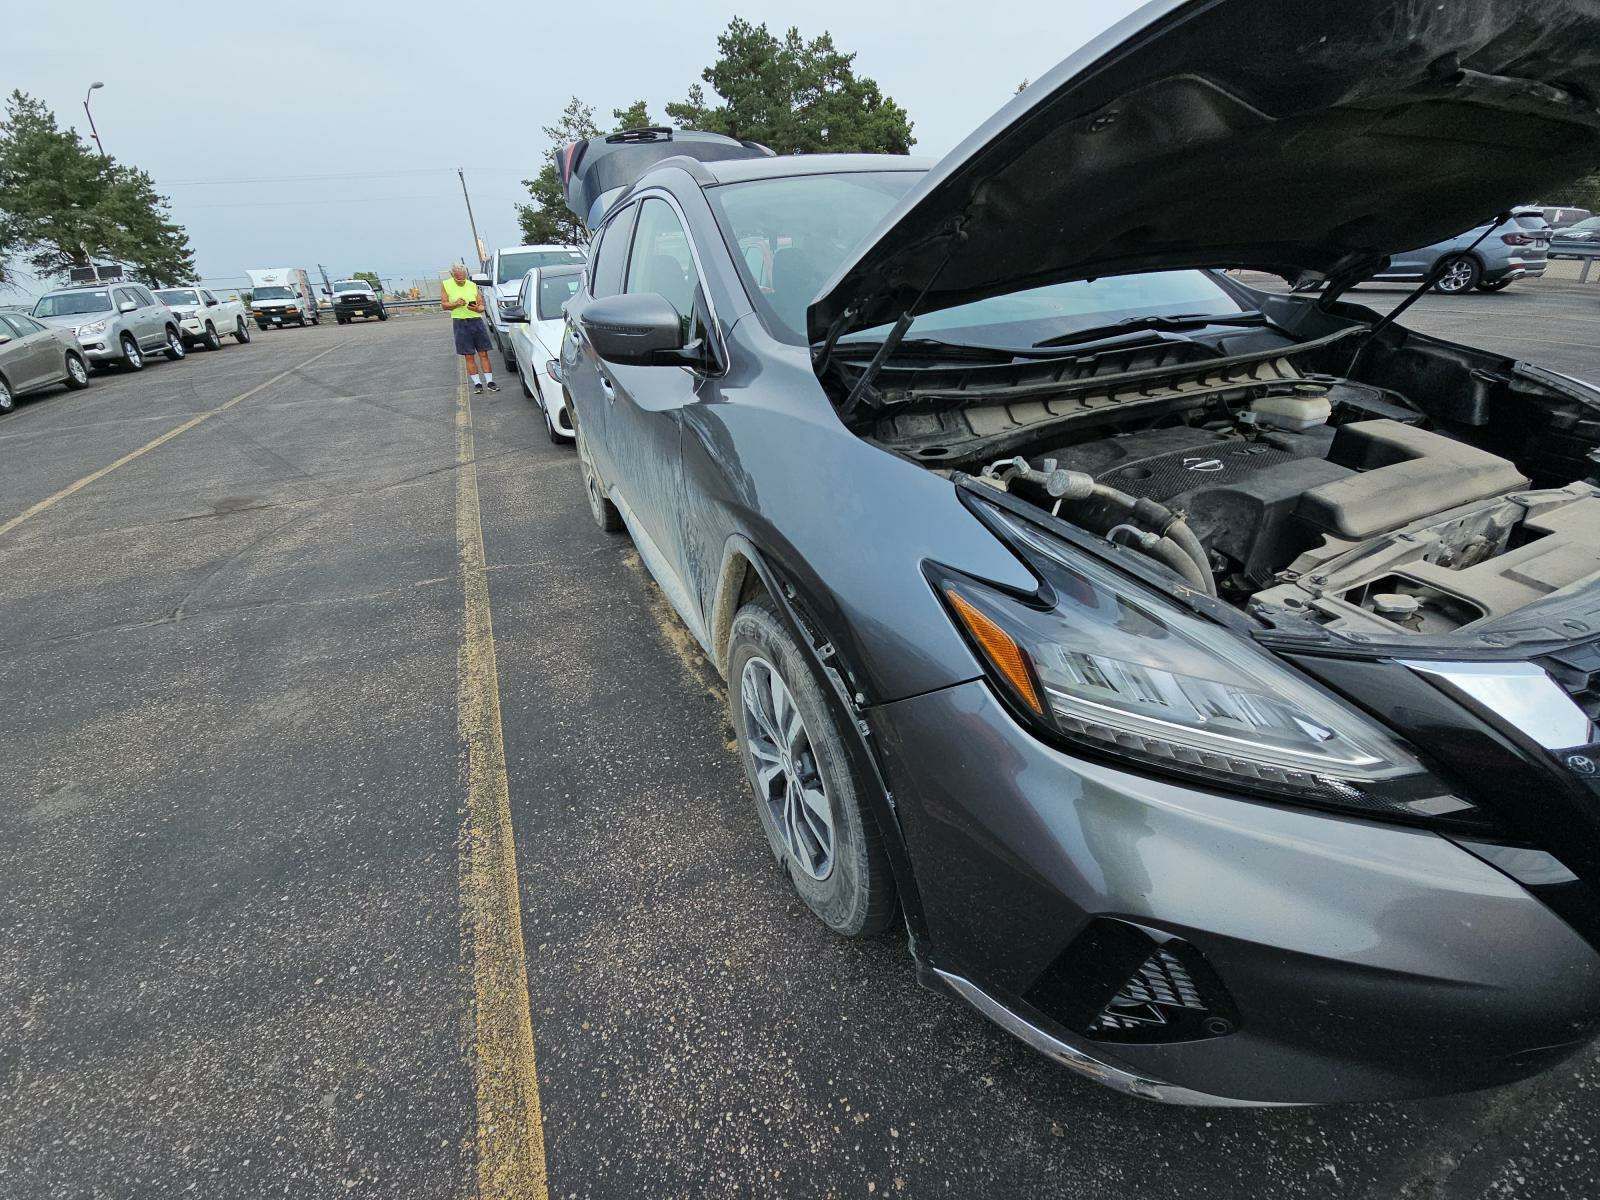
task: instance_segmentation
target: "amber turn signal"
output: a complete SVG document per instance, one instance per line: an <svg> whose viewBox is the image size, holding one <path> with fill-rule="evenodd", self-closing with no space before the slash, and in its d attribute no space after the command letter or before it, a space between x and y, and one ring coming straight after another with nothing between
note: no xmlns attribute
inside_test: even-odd
<svg viewBox="0 0 1600 1200"><path fill-rule="evenodd" d="M945 595L960 620L994 667L1010 684L1019 698L1039 716L1044 714L1025 652L1018 645L1002 628L974 607L954 589L946 587Z"/></svg>

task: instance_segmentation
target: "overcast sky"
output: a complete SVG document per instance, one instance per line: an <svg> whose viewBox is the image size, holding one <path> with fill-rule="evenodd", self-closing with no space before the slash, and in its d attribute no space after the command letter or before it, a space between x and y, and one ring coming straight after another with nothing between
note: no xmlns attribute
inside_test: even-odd
<svg viewBox="0 0 1600 1200"><path fill-rule="evenodd" d="M1009 98L1020 80L1038 77L1079 45L1139 5L1139 0L1002 5L928 0L916 5L815 0L809 4L613 1L602 6L395 0L382 4L312 3L265 11L212 3L154 20L142 4L84 5L0 0L2 82L42 99L87 136L82 100L91 80L106 83L93 97L94 116L108 153L148 170L191 237L202 276L219 284L241 280L248 267L325 264L333 274L370 268L387 277L431 276L472 249L455 167L465 166L480 234L491 249L520 241L513 208L546 145L541 131L574 93L593 105L603 128L612 109L644 97L658 122L665 102L681 98L715 54L715 38L735 13L779 31L794 23L807 38L825 31L911 115L919 154L941 155Z"/></svg>

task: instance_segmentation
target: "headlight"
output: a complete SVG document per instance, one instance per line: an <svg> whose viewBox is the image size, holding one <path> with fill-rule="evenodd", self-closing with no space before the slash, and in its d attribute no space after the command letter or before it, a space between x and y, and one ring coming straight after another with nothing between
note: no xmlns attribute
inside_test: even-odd
<svg viewBox="0 0 1600 1200"><path fill-rule="evenodd" d="M106 320L101 320L76 327L75 334L80 337L91 336L102 334L108 329L110 322Z"/></svg>
<svg viewBox="0 0 1600 1200"><path fill-rule="evenodd" d="M1031 601L935 567L932 580L1007 697L1039 728L1077 747L1235 791L1261 792L1373 813L1426 817L1465 814L1472 806L1450 795L1399 739L1245 640L1179 608L1021 518L985 504L984 508L1046 584Z"/></svg>

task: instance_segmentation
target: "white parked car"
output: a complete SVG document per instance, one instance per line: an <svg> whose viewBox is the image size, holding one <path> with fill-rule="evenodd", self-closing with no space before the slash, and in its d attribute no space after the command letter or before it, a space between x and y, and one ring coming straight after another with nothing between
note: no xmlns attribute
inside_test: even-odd
<svg viewBox="0 0 1600 1200"><path fill-rule="evenodd" d="M576 264L581 267L586 260L586 252L582 249L550 244L507 247L496 251L488 266L489 291L493 294L494 303L486 303L485 311L493 336L503 355L507 368L515 369L507 324L502 317L504 309L514 304L525 275L529 270L554 265ZM483 279L474 277L483 287Z"/></svg>
<svg viewBox="0 0 1600 1200"><path fill-rule="evenodd" d="M526 273L511 305L502 311L511 352L508 356L512 368L517 372L524 394L540 404L551 442L566 442L575 438L567 396L560 377L560 355L565 323L564 305L580 288L583 266L579 264L538 267Z"/></svg>
<svg viewBox="0 0 1600 1200"><path fill-rule="evenodd" d="M180 318L181 333L186 346L202 345L209 350L221 349L223 336L233 336L241 345L250 341L249 321L243 303L237 299L220 299L210 290L192 284L156 290L154 294Z"/></svg>

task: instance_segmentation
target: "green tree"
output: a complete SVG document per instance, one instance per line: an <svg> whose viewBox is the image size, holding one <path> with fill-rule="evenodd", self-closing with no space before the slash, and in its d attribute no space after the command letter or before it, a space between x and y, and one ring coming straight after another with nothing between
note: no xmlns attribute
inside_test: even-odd
<svg viewBox="0 0 1600 1200"><path fill-rule="evenodd" d="M699 83L692 84L684 101L667 104L667 116L681 128L695 128L761 142L779 153L852 152L906 153L915 142L907 112L883 93L874 79L855 74L855 54L840 51L827 31L807 42L793 26L779 39L764 24L756 25L736 16L718 38L718 59L701 73L720 103L712 103Z"/></svg>
<svg viewBox="0 0 1600 1200"><path fill-rule="evenodd" d="M167 198L157 193L149 174L92 151L75 131L61 129L48 106L18 90L8 99L0 132L0 261L9 252L20 255L35 274L46 277L64 275L69 267L100 258L124 263L143 279L160 285L194 277L193 255L183 228L170 220Z"/></svg>
<svg viewBox="0 0 1600 1200"><path fill-rule="evenodd" d="M530 196L530 202L517 205L517 215L525 243L545 243L578 246L586 244L588 234L581 223L566 207L557 159L561 147L568 143L596 136L601 132L594 120L594 109L575 96L568 102L555 124L542 128L549 142L541 169L533 178L522 181Z"/></svg>
<svg viewBox="0 0 1600 1200"><path fill-rule="evenodd" d="M603 131L595 124L593 108L572 96L556 123L542 130L550 141L540 170L534 178L521 181L530 194L530 202L517 206L518 221L525 243L548 243L579 246L587 243L587 231L566 207L557 158L561 148L568 143L599 135ZM614 130L648 127L651 123L647 102L641 99L624 108L613 109Z"/></svg>
<svg viewBox="0 0 1600 1200"><path fill-rule="evenodd" d="M370 283L376 292L380 294L384 291L382 280L375 272L367 271L360 271L352 274L350 278L357 280L362 280Z"/></svg>
<svg viewBox="0 0 1600 1200"><path fill-rule="evenodd" d="M652 125L646 101L641 99L624 108L614 109L612 113L615 123L612 131L646 128Z"/></svg>

